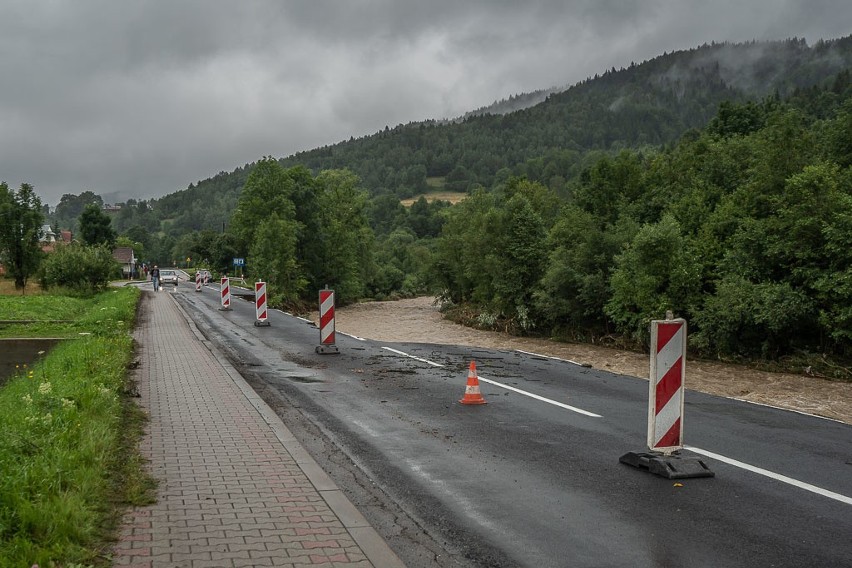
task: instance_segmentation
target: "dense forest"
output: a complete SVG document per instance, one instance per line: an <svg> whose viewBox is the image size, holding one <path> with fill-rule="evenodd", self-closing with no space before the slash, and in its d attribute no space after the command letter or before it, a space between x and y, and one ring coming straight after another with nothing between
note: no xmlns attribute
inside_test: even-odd
<svg viewBox="0 0 852 568"><path fill-rule="evenodd" d="M777 94L780 98L822 83L852 65L852 36L808 45L802 40L705 45L689 50L673 52L618 70L613 68L564 90L529 108L506 114L498 102L491 114L478 114L456 121L430 120L385 128L377 133L300 153L280 160L284 167L303 165L316 174L325 169L348 169L357 175L372 198L390 192L402 200L437 188L467 192L479 187L489 188L513 176L526 176L565 196L571 181L601 154L637 147L655 148L675 142L687 129L704 127L724 101L743 102ZM247 164L230 172L223 172L155 201L154 206L176 232L220 228L229 220L253 164Z"/></svg>
<svg viewBox="0 0 852 568"><path fill-rule="evenodd" d="M164 264L189 257L220 271L228 270L232 256L247 256L249 274L269 280L271 298L278 303L314 302L316 289L327 284L337 289L340 302L428 293L439 295L457 315L479 325L524 333L597 341L612 337L645 343L649 321L670 311L689 320L691 348L706 357L778 358L816 352L838 362L852 358L852 36L807 46L804 41L711 45L669 54L589 79L528 108L505 114L474 114L455 121L413 123L282 159L268 157L157 200L126 203L113 217L113 228L139 246L142 256ZM420 198L407 208L399 200L438 188L463 192L469 197L457 204ZM84 199L65 195L54 220L67 220Z"/></svg>

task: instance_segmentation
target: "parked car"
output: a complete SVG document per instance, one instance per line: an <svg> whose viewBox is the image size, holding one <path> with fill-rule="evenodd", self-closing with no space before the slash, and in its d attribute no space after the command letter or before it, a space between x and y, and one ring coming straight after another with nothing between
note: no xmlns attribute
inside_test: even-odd
<svg viewBox="0 0 852 568"><path fill-rule="evenodd" d="M172 284L177 288L179 281L179 277L176 271L167 269L161 269L160 272L160 282L161 286L167 284Z"/></svg>

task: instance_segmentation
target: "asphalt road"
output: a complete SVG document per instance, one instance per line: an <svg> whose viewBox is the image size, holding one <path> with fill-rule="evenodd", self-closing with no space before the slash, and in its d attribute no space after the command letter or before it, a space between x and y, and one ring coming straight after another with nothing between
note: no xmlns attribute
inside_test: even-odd
<svg viewBox="0 0 852 568"><path fill-rule="evenodd" d="M647 382L533 354L440 345L380 343L337 334L338 355L318 355L319 330L309 322L270 310L270 327L255 327L254 305L234 298L231 311L219 311L219 287L210 285L197 294L193 285L182 284L174 295L207 336L219 346L342 487L409 566L542 566L709 567L732 566L815 567L852 566L852 427L829 420L687 391L685 407L685 456L702 457L716 476L712 478L670 480L618 463L625 452L646 450ZM475 361L486 406L460 405L471 360Z"/></svg>

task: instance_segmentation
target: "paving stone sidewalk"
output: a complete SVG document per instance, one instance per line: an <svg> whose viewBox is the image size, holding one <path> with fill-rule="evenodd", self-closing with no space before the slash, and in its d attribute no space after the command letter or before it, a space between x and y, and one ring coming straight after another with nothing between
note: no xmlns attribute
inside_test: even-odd
<svg viewBox="0 0 852 568"><path fill-rule="evenodd" d="M159 481L157 504L132 510L126 515L121 537L114 550L114 566L153 567L251 567L255 566L402 567L401 561L296 440L270 408L255 394L231 365L204 339L170 293L146 291L135 336L139 346L140 364L136 372L141 403L150 416L141 450L150 461L150 471Z"/></svg>

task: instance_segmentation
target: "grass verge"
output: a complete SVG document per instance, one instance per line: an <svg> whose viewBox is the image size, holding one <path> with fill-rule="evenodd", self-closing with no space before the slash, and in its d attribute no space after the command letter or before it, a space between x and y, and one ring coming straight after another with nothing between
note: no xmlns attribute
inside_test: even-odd
<svg viewBox="0 0 852 568"><path fill-rule="evenodd" d="M149 503L153 498L153 482L144 471L137 446L146 417L127 393L131 391L127 370L134 353L132 336L139 291L133 288L106 291L85 302L85 310L77 312L75 325L87 333L62 343L31 368L25 369L0 389L0 472L0 566L109 566L108 551L125 506ZM18 298L25 303L37 297ZM74 299L63 298L59 301L74 303Z"/></svg>

